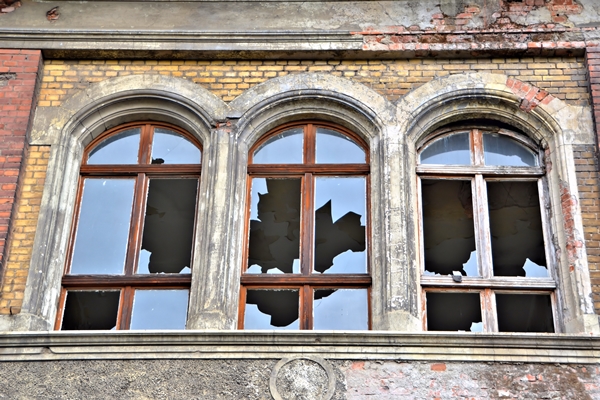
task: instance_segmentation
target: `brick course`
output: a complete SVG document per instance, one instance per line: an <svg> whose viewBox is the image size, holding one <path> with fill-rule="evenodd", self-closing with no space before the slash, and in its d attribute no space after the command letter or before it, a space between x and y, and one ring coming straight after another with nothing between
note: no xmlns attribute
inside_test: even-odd
<svg viewBox="0 0 600 400"><path fill-rule="evenodd" d="M363 83L393 101L422 85L438 77L473 71L505 74L535 86L570 104L585 105L589 103L587 72L583 57L528 57L523 58L445 59L310 61L291 60L283 61L177 61L143 60L50 60L45 63L39 106L58 106L77 90L86 88L90 83L102 81L111 77L135 74L158 74L184 78L204 87L228 103L249 88L272 78L295 73L312 72L328 73Z"/></svg>

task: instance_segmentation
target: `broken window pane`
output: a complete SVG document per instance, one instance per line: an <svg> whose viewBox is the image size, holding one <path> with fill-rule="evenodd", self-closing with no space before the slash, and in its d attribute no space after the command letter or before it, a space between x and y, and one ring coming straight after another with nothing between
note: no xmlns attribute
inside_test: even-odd
<svg viewBox="0 0 600 400"><path fill-rule="evenodd" d="M366 181L365 177L341 178L325 178L317 177L316 182L315 205L315 247L314 270L323 273L366 273L366 239L365 234L366 212Z"/></svg>
<svg viewBox="0 0 600 400"><path fill-rule="evenodd" d="M149 186L141 249L142 249L138 262L138 273L171 273L190 272L198 180L194 179L150 179Z"/></svg>
<svg viewBox="0 0 600 400"><path fill-rule="evenodd" d="M427 312L427 329L431 331L481 331L482 316L480 302L480 293L452 293L426 292Z"/></svg>
<svg viewBox="0 0 600 400"><path fill-rule="evenodd" d="M244 329L299 329L299 290L247 290L244 323Z"/></svg>
<svg viewBox="0 0 600 400"><path fill-rule="evenodd" d="M295 128L283 132L270 138L256 150L253 156L253 163L258 164L294 164L303 162L303 128Z"/></svg>
<svg viewBox="0 0 600 400"><path fill-rule="evenodd" d="M471 182L455 180L425 180L421 180L422 192L423 226L425 270L435 274L446 275L452 274L452 271L459 271L462 275L471 276L479 276L475 243Z"/></svg>
<svg viewBox="0 0 600 400"><path fill-rule="evenodd" d="M122 274L124 266L128 239L133 199L134 179L125 179L87 178L84 182L84 187L70 273L75 274Z"/></svg>
<svg viewBox="0 0 600 400"><path fill-rule="evenodd" d="M368 330L368 289L321 289L314 291L314 298L313 309L314 321L313 328L320 330Z"/></svg>
<svg viewBox="0 0 600 400"><path fill-rule="evenodd" d="M91 151L88 159L87 164L138 164L138 154L141 128L134 128L126 130L103 141Z"/></svg>
<svg viewBox="0 0 600 400"><path fill-rule="evenodd" d="M366 163L365 151L355 142L347 136L335 131L323 128L318 128L316 136L316 163Z"/></svg>
<svg viewBox="0 0 600 400"><path fill-rule="evenodd" d="M425 148L420 155L421 164L442 164L465 165L471 165L471 157L469 139L469 132L461 132L459 133L450 135L436 140Z"/></svg>
<svg viewBox="0 0 600 400"><path fill-rule="evenodd" d="M300 225L301 195L301 179L252 178L250 229L248 266L254 273L259 268L262 273L299 273Z"/></svg>
<svg viewBox="0 0 600 400"><path fill-rule="evenodd" d="M101 291L67 291L66 300L61 329L64 330L110 330L115 328L119 304L120 292L115 290Z"/></svg>
<svg viewBox="0 0 600 400"><path fill-rule="evenodd" d="M543 332L554 333L554 328L551 299L549 294L540 295L532 294L504 294L496 293L496 302L498 317L498 326L500 332Z"/></svg>
<svg viewBox="0 0 600 400"><path fill-rule="evenodd" d="M155 128L153 138L151 164L198 164L201 160L201 151L195 145L186 138L175 132L162 128Z"/></svg>
<svg viewBox="0 0 600 400"><path fill-rule="evenodd" d="M134 297L130 329L185 329L187 315L187 311L189 292L188 290L136 290Z"/></svg>
<svg viewBox="0 0 600 400"><path fill-rule="evenodd" d="M485 165L504 166L537 166L537 156L524 146L508 136L488 133L484 133L483 138Z"/></svg>
<svg viewBox="0 0 600 400"><path fill-rule="evenodd" d="M527 276L525 266L536 276L540 276L540 266L545 269L544 278L548 276L545 254L540 205L537 182L517 182L513 181L495 182L489 181L487 185L493 266L495 276Z"/></svg>

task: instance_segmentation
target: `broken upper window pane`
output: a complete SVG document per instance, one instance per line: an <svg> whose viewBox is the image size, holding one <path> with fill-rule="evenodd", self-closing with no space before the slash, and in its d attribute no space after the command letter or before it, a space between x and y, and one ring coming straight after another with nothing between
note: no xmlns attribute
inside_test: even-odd
<svg viewBox="0 0 600 400"><path fill-rule="evenodd" d="M471 157L469 139L469 132L461 132L443 137L426 146L421 152L420 159L421 164L435 164L458 165L471 165Z"/></svg>
<svg viewBox="0 0 600 400"><path fill-rule="evenodd" d="M141 128L134 128L126 130L108 138L95 147L90 153L88 159L87 164L137 164L140 139Z"/></svg>
<svg viewBox="0 0 600 400"><path fill-rule="evenodd" d="M483 133L483 140L485 165L500 166L534 166L538 165L536 155L530 150L510 137L505 135L487 133Z"/></svg>
<svg viewBox="0 0 600 400"><path fill-rule="evenodd" d="M471 276L479 276L475 240L471 181L451 180L432 180L425 179L421 180L422 195L423 225L425 272L442 275L451 275L453 271L459 271L462 275Z"/></svg>
<svg viewBox="0 0 600 400"><path fill-rule="evenodd" d="M488 181L487 185L493 266L495 276L507 276L548 277L541 217L540 202L537 181L521 182L514 181L496 182Z"/></svg>
<svg viewBox="0 0 600 400"><path fill-rule="evenodd" d="M246 293L246 300L244 320L244 329L299 329L299 290L256 290L248 289Z"/></svg>
<svg viewBox="0 0 600 400"><path fill-rule="evenodd" d="M199 148L195 146L192 142L178 133L167 129L155 127L153 138L151 164L198 164L201 160L201 153Z"/></svg>
<svg viewBox="0 0 600 400"><path fill-rule="evenodd" d="M303 128L294 128L285 131L270 138L255 151L253 157L253 163L258 164L295 164L303 162Z"/></svg>
<svg viewBox="0 0 600 400"><path fill-rule="evenodd" d="M314 291L314 300L313 307L314 323L313 328L319 330L368 330L368 289L320 289Z"/></svg>
<svg viewBox="0 0 600 400"><path fill-rule="evenodd" d="M466 331L477 332L482 331L482 317L479 293L454 293L426 292L427 314L427 329L430 331Z"/></svg>
<svg viewBox="0 0 600 400"><path fill-rule="evenodd" d="M84 186L71 266L70 274L122 274L125 262L133 200L134 179L85 178Z"/></svg>
<svg viewBox="0 0 600 400"><path fill-rule="evenodd" d="M248 271L252 273L299 273L300 230L301 192L301 179L254 178L252 181Z"/></svg>
<svg viewBox="0 0 600 400"><path fill-rule="evenodd" d="M355 142L347 136L338 132L324 128L318 128L316 135L316 163L366 163L366 152Z"/></svg>
<svg viewBox="0 0 600 400"><path fill-rule="evenodd" d="M114 290L107 290L105 291L98 290L94 291L67 291L65 305L61 327L61 330L108 330L115 329L119 304L120 291Z"/></svg>
<svg viewBox="0 0 600 400"><path fill-rule="evenodd" d="M365 233L366 215L366 177L341 178L317 177L316 182L315 205L315 226L314 230L315 242L314 271L325 273L367 273L366 258L366 237Z"/></svg>
<svg viewBox="0 0 600 400"><path fill-rule="evenodd" d="M554 326L551 298L550 294L507 294L495 293L498 318L498 326L500 332L540 332L555 333Z"/></svg>
<svg viewBox="0 0 600 400"><path fill-rule="evenodd" d="M150 179L149 184L141 250L138 262L138 273L190 273L196 204L198 179Z"/></svg>
<svg viewBox="0 0 600 400"><path fill-rule="evenodd" d="M135 290L130 329L185 329L187 315L187 311L189 292L188 290Z"/></svg>

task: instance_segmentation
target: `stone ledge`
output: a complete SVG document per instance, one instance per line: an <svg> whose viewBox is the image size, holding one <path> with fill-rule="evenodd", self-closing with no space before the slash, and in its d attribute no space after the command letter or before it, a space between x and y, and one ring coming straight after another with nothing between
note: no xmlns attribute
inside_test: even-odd
<svg viewBox="0 0 600 400"><path fill-rule="evenodd" d="M334 359L421 361L510 362L595 364L600 363L600 336L548 334L485 334L425 332L421 333L326 331L298 332L260 331L186 331L61 332L25 333L8 332L0 334L0 361L127 359L269 359L302 355Z"/></svg>

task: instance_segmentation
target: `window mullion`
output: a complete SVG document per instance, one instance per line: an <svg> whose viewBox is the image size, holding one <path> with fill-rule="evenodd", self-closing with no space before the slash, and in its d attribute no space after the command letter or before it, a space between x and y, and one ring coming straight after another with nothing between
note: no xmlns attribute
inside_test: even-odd
<svg viewBox="0 0 600 400"><path fill-rule="evenodd" d="M306 275L311 274L313 267L314 245L314 176L310 173L306 173L303 178L302 191L301 235L301 241L300 245L301 249L301 274Z"/></svg>
<svg viewBox="0 0 600 400"><path fill-rule="evenodd" d="M127 330L130 328L132 312L133 304L133 298L134 290L131 286L127 286L121 290L121 295L118 314L117 319L117 323L116 330Z"/></svg>
<svg viewBox="0 0 600 400"><path fill-rule="evenodd" d="M482 132L478 129L473 129L471 132L471 149L472 161L473 165L478 166L482 166L486 163L484 161L483 140L483 136Z"/></svg>
<svg viewBox="0 0 600 400"><path fill-rule="evenodd" d="M313 291L310 285L303 285L300 290L301 299L300 300L300 329L307 330L313 330Z"/></svg>
<svg viewBox="0 0 600 400"><path fill-rule="evenodd" d="M480 272L482 277L488 279L493 276L493 270L491 248L491 241L489 223L489 215L487 193L486 182L482 175L477 174L472 182L474 210L474 217L478 263L480 267Z"/></svg>
<svg viewBox="0 0 600 400"><path fill-rule="evenodd" d="M498 332L498 323L496 315L496 308L495 293L490 289L486 289L481 292L481 296L482 318L484 325L484 332Z"/></svg>
<svg viewBox="0 0 600 400"><path fill-rule="evenodd" d="M134 202L128 241L128 247L125 268L125 275L134 275L139 255L138 248L141 242L141 237L143 230L144 217L145 213L145 206L147 198L148 183L148 179L146 175L142 173L137 175L135 191Z"/></svg>

